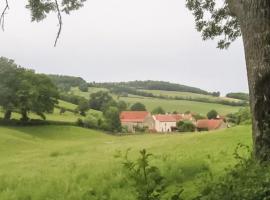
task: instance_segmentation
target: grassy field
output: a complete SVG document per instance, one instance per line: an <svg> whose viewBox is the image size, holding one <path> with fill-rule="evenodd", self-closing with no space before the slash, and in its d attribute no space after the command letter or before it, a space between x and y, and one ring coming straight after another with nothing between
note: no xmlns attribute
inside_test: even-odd
<svg viewBox="0 0 270 200"><path fill-rule="evenodd" d="M127 97L118 97L114 95L112 95L115 99L122 100L126 102L130 105L139 102L143 103L146 107L148 111L152 111L155 108L159 106L163 107L163 110L164 108L166 112L171 112L175 111L182 112L190 111L205 115L208 112L212 109L214 109L218 111L220 115L225 115L231 113L237 112L241 107L235 106L230 106L214 103L206 103L193 101L179 100L171 100L155 98L151 98L132 95L130 95ZM96 92L100 90L107 90L103 88L91 88L93 87L89 88L89 92L82 92L77 88L73 88L72 91L75 94L89 99L90 92L91 93ZM192 93L180 93L183 95L189 95ZM176 94L174 92L167 92L172 94ZM163 91L161 92L165 92L167 91ZM197 94L192 94L195 95Z"/></svg>
<svg viewBox="0 0 270 200"><path fill-rule="evenodd" d="M162 173L172 186L168 189L172 191L183 186L185 199L189 199L196 194L198 181L203 173L211 171L215 177L223 174L225 168L234 163L233 152L238 143L251 145L251 131L249 126L243 126L214 132L200 133L161 135L112 136L96 131L74 127L64 126L42 126L38 127L0 127L0 200L38 200L51 199L72 200L77 199L106 200L134 200L134 190L127 181L122 170L121 161L113 156L118 152L131 148L131 157L134 158L138 155L138 151L145 148L154 155L150 163L159 167Z"/></svg>
<svg viewBox="0 0 270 200"><path fill-rule="evenodd" d="M194 98L203 98L215 101L222 100L234 101L236 102L241 101L236 99L225 97L216 97L208 95L192 93L188 92L183 92L171 91L153 90L140 90L146 92L151 93L158 96L160 95L170 97L177 97Z"/></svg>
<svg viewBox="0 0 270 200"><path fill-rule="evenodd" d="M64 101L60 100L58 100L58 105L61 107L68 109L75 110L77 107L77 105Z"/></svg>

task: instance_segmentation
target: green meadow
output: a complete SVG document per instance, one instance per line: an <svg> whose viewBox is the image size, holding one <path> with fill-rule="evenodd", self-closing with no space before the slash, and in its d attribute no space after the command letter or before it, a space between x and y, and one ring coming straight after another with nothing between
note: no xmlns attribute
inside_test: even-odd
<svg viewBox="0 0 270 200"><path fill-rule="evenodd" d="M161 106L167 112L174 112L172 111L183 112L190 111L205 115L206 114L211 110L214 109L218 111L220 115L225 115L231 113L237 112L241 107L237 106L233 106L225 105L214 103L207 103L194 101L180 100L174 100L154 98L138 96L134 95L130 95L127 97L118 97L115 95L111 95L115 98L119 100L122 100L126 102L130 105L135 104L133 103L139 102L143 103L146 107L148 111L152 111L155 107ZM101 90L106 91L106 89L102 88L98 88L90 87L88 92L83 92L81 91L77 88L72 88L72 93L76 95L82 96L88 99L89 99L90 94ZM215 98L208 95L201 95L197 94L176 92L164 91L152 91L156 94L165 94L176 95L176 96L180 94L185 97L187 97L192 94L196 96L197 95L201 97L204 96L208 98Z"/></svg>
<svg viewBox="0 0 270 200"><path fill-rule="evenodd" d="M211 172L215 178L222 175L226 167L232 166L235 162L233 154L238 143L251 145L251 126L242 126L213 132L176 134L146 134L127 136L114 136L98 131L69 126L52 126L18 127L0 127L0 200L60 200L88 199L99 200L103 199L122 200L135 200L134 189L126 178L122 168L122 160L114 156L129 149L131 159L135 159L138 155L139 150L144 148L155 156L151 158L150 163L160 168L162 174L171 185L168 191L174 191L182 187L184 188L184 199L190 199L196 195L199 189L196 184L203 180L203 175Z"/></svg>

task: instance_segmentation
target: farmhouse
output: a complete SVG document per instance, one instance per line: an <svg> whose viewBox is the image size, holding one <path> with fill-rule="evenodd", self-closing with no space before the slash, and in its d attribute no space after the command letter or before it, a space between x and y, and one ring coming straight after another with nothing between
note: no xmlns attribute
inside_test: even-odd
<svg viewBox="0 0 270 200"><path fill-rule="evenodd" d="M181 121L186 121L187 120L188 121L195 122L195 120L192 114L171 114L171 116L172 116L178 121L176 122Z"/></svg>
<svg viewBox="0 0 270 200"><path fill-rule="evenodd" d="M171 132L176 129L176 124L180 119L178 121L176 115L164 115L158 114L160 115L153 115L153 118L155 122L155 130L158 132Z"/></svg>
<svg viewBox="0 0 270 200"><path fill-rule="evenodd" d="M150 113L146 111L123 111L122 113L121 111L120 117L121 123L123 127L127 127L128 131L130 132L134 132L139 128L145 128L149 130L153 130L154 128L154 120Z"/></svg>
<svg viewBox="0 0 270 200"><path fill-rule="evenodd" d="M225 120L219 119L215 119L207 120L209 119L204 119L202 120L198 120L196 126L197 126L197 130L200 131L207 131L216 130L220 129L227 128L227 124L223 121Z"/></svg>

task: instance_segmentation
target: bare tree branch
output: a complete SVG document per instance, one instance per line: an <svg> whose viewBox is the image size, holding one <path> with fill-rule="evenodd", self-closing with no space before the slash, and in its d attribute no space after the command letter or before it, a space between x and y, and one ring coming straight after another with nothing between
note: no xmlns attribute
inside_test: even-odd
<svg viewBox="0 0 270 200"><path fill-rule="evenodd" d="M57 0L55 0L56 7L58 20L58 24L59 28L57 34L54 45L55 48L57 44L57 43L61 33L62 29L62 23L63 25L62 20L61 12L60 10L59 5Z"/></svg>
<svg viewBox="0 0 270 200"><path fill-rule="evenodd" d="M8 0L5 0L6 4L6 5L1 14L0 19L0 25L3 31L4 31L5 17L6 12L9 8L9 5Z"/></svg>

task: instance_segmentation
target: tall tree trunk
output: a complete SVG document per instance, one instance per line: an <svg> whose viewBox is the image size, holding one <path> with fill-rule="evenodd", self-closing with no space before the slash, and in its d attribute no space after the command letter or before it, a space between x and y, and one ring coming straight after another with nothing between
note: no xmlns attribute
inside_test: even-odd
<svg viewBox="0 0 270 200"><path fill-rule="evenodd" d="M240 18L239 16L245 51L247 69L250 95L250 104L253 117L253 133L254 153L256 158L263 161L270 160L270 0L244 0L242 4L243 11Z"/></svg>
<svg viewBox="0 0 270 200"><path fill-rule="evenodd" d="M21 114L22 116L21 121L27 122L29 119L27 113L28 112L24 109L21 110Z"/></svg>
<svg viewBox="0 0 270 200"><path fill-rule="evenodd" d="M12 111L10 110L6 110L5 114L4 115L4 120L10 120L12 113Z"/></svg>

